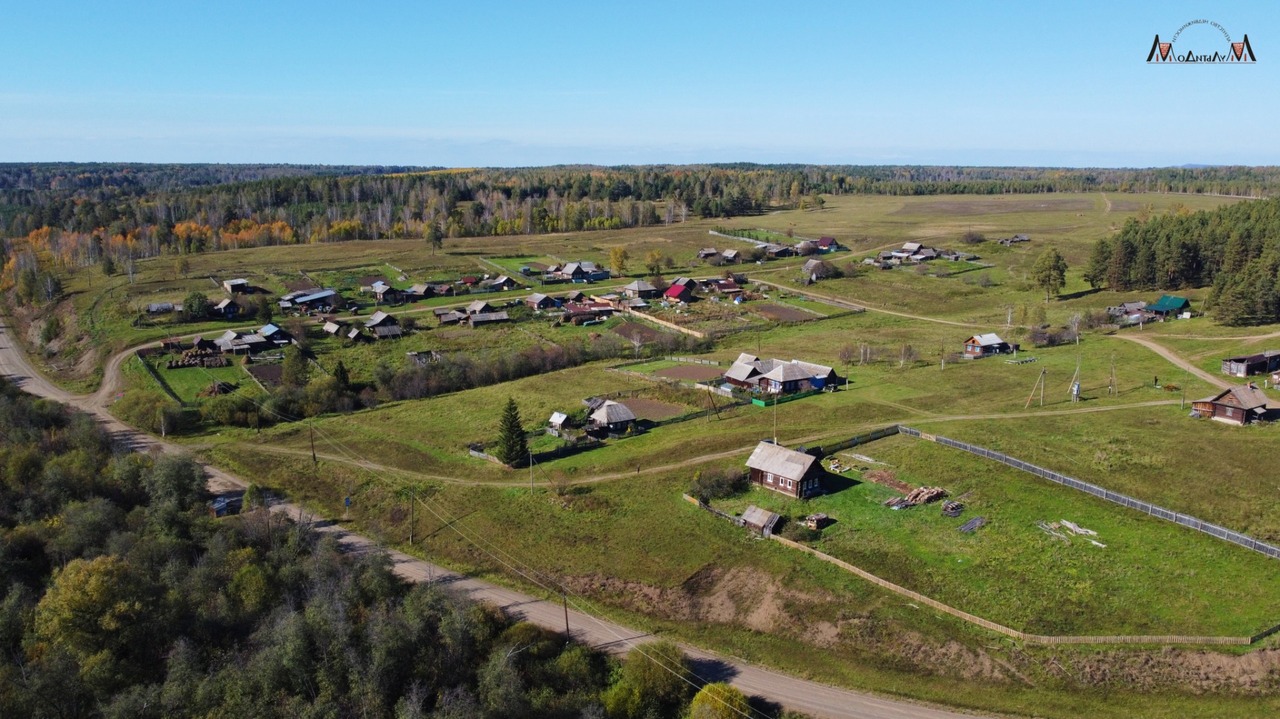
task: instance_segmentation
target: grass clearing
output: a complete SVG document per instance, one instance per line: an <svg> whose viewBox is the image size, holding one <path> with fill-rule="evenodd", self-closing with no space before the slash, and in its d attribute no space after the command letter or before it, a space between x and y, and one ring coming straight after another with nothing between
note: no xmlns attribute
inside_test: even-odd
<svg viewBox="0 0 1280 719"><path fill-rule="evenodd" d="M868 481L847 480L848 487L804 503L756 486L748 495L722 505L738 513L750 502L798 519L811 512L823 512L836 519L815 546L875 574L963 610L1027 632L1055 635L1156 634L1247 636L1280 623L1280 578L1272 559L972 455L929 442L898 436L861 446L857 451L887 464L897 479L914 486L941 486L967 506L961 518L944 517L937 503L895 512L880 503L899 493ZM1078 536L1064 542L1041 531L1036 523L1066 519L1098 532L1103 549ZM968 519L984 516L989 523L969 536L956 530Z"/></svg>

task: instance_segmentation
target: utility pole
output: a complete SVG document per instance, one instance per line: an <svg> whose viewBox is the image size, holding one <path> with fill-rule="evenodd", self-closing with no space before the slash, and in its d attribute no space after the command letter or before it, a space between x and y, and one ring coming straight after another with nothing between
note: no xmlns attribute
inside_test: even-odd
<svg viewBox="0 0 1280 719"><path fill-rule="evenodd" d="M534 482L534 466L533 453L531 448L529 451L529 460L530 482L531 495L535 492Z"/></svg>
<svg viewBox="0 0 1280 719"><path fill-rule="evenodd" d="M314 429L313 422L309 417L308 424L310 436L310 444L313 463L313 467L318 466L317 456L315 451L314 436Z"/></svg>
<svg viewBox="0 0 1280 719"><path fill-rule="evenodd" d="M408 542L410 546L413 546L415 522L415 513L414 513L416 501L416 485L411 485L410 516L410 521Z"/></svg>

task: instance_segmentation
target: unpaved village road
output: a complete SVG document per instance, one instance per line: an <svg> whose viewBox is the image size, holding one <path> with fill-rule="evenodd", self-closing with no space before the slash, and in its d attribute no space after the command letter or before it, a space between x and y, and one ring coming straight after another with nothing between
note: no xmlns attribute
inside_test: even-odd
<svg viewBox="0 0 1280 719"><path fill-rule="evenodd" d="M756 695L798 711L832 719L959 719L968 715L924 705L873 696L792 677L685 645L700 678L715 681L728 681L750 695ZM134 430L113 418L104 410L119 384L119 366L127 354L115 355L105 368L103 387L94 395L74 395L53 385L34 371L15 342L4 319L0 317L0 373L29 393L69 404L96 417L119 443L127 444L137 451L183 452L182 448ZM549 601L461 575L403 553L391 551L396 573L410 582L438 581L473 599L494 605L513 615L554 630L564 630L565 613L560 601ZM571 608L567 616L573 638L620 654L653 638ZM351 551L379 551L374 542L333 523L322 521L314 525L317 531L329 533ZM245 481L206 464L210 488L215 492L244 487ZM286 503L276 503L271 510L295 518L305 517L303 508Z"/></svg>

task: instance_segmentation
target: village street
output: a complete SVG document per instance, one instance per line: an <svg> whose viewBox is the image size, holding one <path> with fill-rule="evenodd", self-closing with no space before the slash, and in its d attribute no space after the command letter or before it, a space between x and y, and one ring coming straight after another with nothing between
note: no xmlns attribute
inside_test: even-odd
<svg viewBox="0 0 1280 719"><path fill-rule="evenodd" d="M936 719L965 716L946 710L854 692L779 674L741 661L687 646L683 647L693 660L700 680L727 680L747 692L812 715L840 719ZM653 638L579 610L577 601L570 599L566 608L557 597L541 598L456 574L436 564L395 551L390 552L396 573L410 582L439 581L474 599L489 603L547 628L562 631L567 621L574 639L620 654ZM134 350L118 353L107 362L101 387L92 395L75 395L59 388L35 372L11 336L9 328L0 319L0 372L25 391L71 405L95 416L117 441L137 451L186 452L183 448L132 429L110 415L105 409L123 385L120 367ZM283 501L273 504L272 511L309 523L318 531L329 534L351 551L381 551L373 541L330 521L313 521L304 508ZM1097 412L1172 404L1178 400L1161 400L1100 407L998 414L911 417L918 424L973 419L998 419ZM367 460L322 453L324 460L351 463L373 471L386 471L440 481L463 482L457 478L430 476L380 465ZM206 464L210 489L216 492L241 489L247 484L235 476ZM1148 340L1128 337L1220 387L1224 382L1193 367L1168 350ZM661 472L749 452L749 446L666 466L646 468L643 473ZM632 475L624 473L584 478L579 482L602 482ZM258 450L292 454L295 450L255 446ZM807 442L834 438L831 433L802 439ZM841 428L842 435L855 434L860 428Z"/></svg>
<svg viewBox="0 0 1280 719"><path fill-rule="evenodd" d="M836 719L957 719L967 715L905 701L878 697L792 677L686 645L683 649L692 658L699 681L728 681L748 693L815 716ZM475 600L489 603L548 629L563 630L567 621L574 638L586 644L621 654L654 638L575 609L566 610L559 601L542 599L454 573L432 563L394 551L390 552L396 574L411 582L439 581ZM95 416L119 444L129 445L135 451L185 452L181 447L134 430L107 414L105 401L120 384L119 368L129 351L118 354L108 362L102 389L92 395L75 395L60 389L33 371L4 320L0 318L0 373L28 393L62 402ZM350 551L381 551L374 542L335 523L322 521L313 523L315 530L332 535ZM213 466L205 465L211 491L218 492L244 488L248 483ZM277 502L270 510L298 520L308 521L304 508L285 502Z"/></svg>

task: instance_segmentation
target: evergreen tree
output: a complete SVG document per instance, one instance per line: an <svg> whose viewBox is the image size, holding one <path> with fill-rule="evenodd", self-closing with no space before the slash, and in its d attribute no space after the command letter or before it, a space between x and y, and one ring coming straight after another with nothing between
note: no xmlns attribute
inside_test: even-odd
<svg viewBox="0 0 1280 719"><path fill-rule="evenodd" d="M1037 286L1046 291L1046 302L1060 291L1065 283L1065 277L1068 267L1066 262L1056 248L1050 247L1037 259L1032 269L1032 275Z"/></svg>
<svg viewBox="0 0 1280 719"><path fill-rule="evenodd" d="M1104 237L1096 243L1093 249L1088 266L1084 274L1084 278L1094 290L1106 286L1108 270L1112 255L1111 242Z"/></svg>
<svg viewBox="0 0 1280 719"><path fill-rule="evenodd" d="M193 292L186 296L183 302L183 316L188 321L198 321L206 318L210 309L210 304L206 295L199 292Z"/></svg>
<svg viewBox="0 0 1280 719"><path fill-rule="evenodd" d="M498 459L510 466L517 466L526 460L529 452L525 433L521 425L521 420L517 404L513 398L509 398L502 415L499 430Z"/></svg>
<svg viewBox="0 0 1280 719"><path fill-rule="evenodd" d="M339 361L333 371L333 377L341 390L346 391L350 386L350 379L349 372L342 361Z"/></svg>
<svg viewBox="0 0 1280 719"><path fill-rule="evenodd" d="M310 369L306 358L301 350L295 346L290 346L285 349L281 372L281 384L286 387L303 387L308 383Z"/></svg>

